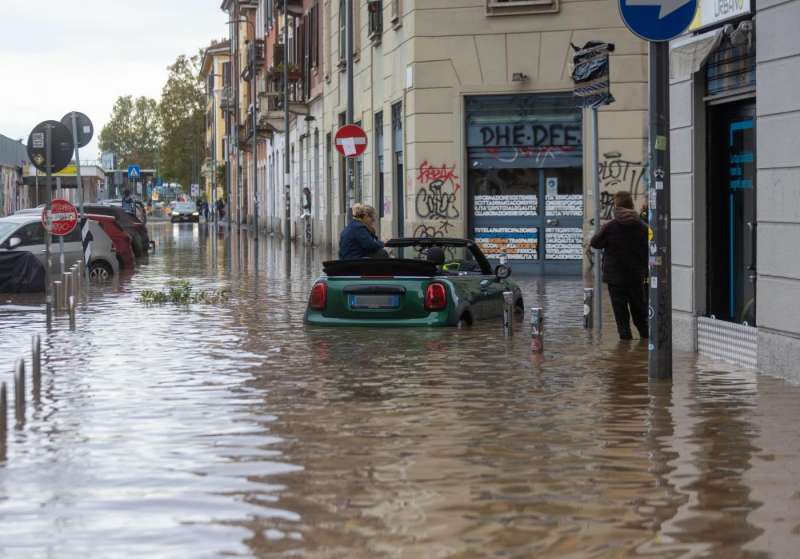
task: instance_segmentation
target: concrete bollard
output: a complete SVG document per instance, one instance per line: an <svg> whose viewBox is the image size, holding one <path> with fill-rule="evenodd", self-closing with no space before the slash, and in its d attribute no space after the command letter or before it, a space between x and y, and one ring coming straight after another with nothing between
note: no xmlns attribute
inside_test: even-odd
<svg viewBox="0 0 800 559"><path fill-rule="evenodd" d="M68 308L70 324L70 327L73 331L75 328L76 312L75 297L70 295L68 299Z"/></svg>
<svg viewBox="0 0 800 559"><path fill-rule="evenodd" d="M593 300L594 292L593 288L585 288L583 296L583 310L584 328L589 329L593 328Z"/></svg>
<svg viewBox="0 0 800 559"><path fill-rule="evenodd" d="M20 423L24 422L25 412L25 371L24 360L20 358L16 360L14 381L15 395L15 414L17 422Z"/></svg>
<svg viewBox="0 0 800 559"><path fill-rule="evenodd" d="M543 353L543 309L538 307L533 307L531 310L531 350L535 353Z"/></svg>
<svg viewBox="0 0 800 559"><path fill-rule="evenodd" d="M513 337L513 304L514 294L510 291L505 291L503 294L504 305L503 310L503 331L505 337Z"/></svg>
<svg viewBox="0 0 800 559"><path fill-rule="evenodd" d="M31 373L33 388L33 398L36 403L40 400L41 388L41 340L39 334L33 336L32 341L32 350Z"/></svg>
<svg viewBox="0 0 800 559"><path fill-rule="evenodd" d="M60 312L62 308L62 296L63 286L61 281L53 281L52 287L53 297L53 307L56 313Z"/></svg>

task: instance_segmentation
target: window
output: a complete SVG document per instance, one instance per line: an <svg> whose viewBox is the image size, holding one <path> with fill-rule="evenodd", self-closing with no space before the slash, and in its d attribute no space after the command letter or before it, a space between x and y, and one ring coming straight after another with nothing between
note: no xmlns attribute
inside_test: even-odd
<svg viewBox="0 0 800 559"><path fill-rule="evenodd" d="M559 11L559 0L486 0L486 13L490 16L529 14L532 13L550 13Z"/></svg>
<svg viewBox="0 0 800 559"><path fill-rule="evenodd" d="M20 246L29 246L43 244L45 243L45 233L43 225L39 222L35 222L26 225L19 229L13 236L19 237L22 241Z"/></svg>
<svg viewBox="0 0 800 559"><path fill-rule="evenodd" d="M403 136L403 123L402 102L397 102L391 106L391 113L393 164L394 192L393 194L394 202L394 210L395 230L396 234L400 237L404 236L405 206L404 172L403 149L404 145Z"/></svg>
<svg viewBox="0 0 800 559"><path fill-rule="evenodd" d="M347 47L346 45L347 41L347 25L346 10L347 0L339 0L339 64L340 68L344 69Z"/></svg>
<svg viewBox="0 0 800 559"><path fill-rule="evenodd" d="M332 27L331 12L331 0L328 0L325 4L325 16L322 30L325 42L323 51L325 58L323 70L325 74L326 81L330 81L330 70L332 67L332 62L331 54L332 50L331 41L332 35L331 31Z"/></svg>
<svg viewBox="0 0 800 559"><path fill-rule="evenodd" d="M379 217L384 218L384 152L383 112L377 112L374 117L375 171L377 182L378 191L377 193Z"/></svg>
<svg viewBox="0 0 800 559"><path fill-rule="evenodd" d="M312 7L309 13L309 39L310 61L311 66L318 69L319 63L319 39L320 33L319 10L318 4L316 2Z"/></svg>
<svg viewBox="0 0 800 559"><path fill-rule="evenodd" d="M367 4L368 10L368 37L375 45L380 43L383 30L383 13L382 0L368 0Z"/></svg>

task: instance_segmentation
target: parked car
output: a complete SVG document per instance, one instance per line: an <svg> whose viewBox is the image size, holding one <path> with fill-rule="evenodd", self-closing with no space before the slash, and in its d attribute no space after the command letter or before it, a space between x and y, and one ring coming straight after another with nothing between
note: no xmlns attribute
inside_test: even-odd
<svg viewBox="0 0 800 559"><path fill-rule="evenodd" d="M131 238L129 234L123 230L114 217L96 214L86 214L87 218L92 220L98 222L103 230L109 237L112 241L119 264L121 269L133 269L135 266L135 261Z"/></svg>
<svg viewBox="0 0 800 559"><path fill-rule="evenodd" d="M171 223L186 222L192 222L199 223L200 218L200 214L195 204L191 202L177 202L171 214Z"/></svg>
<svg viewBox="0 0 800 559"><path fill-rule="evenodd" d="M42 265L46 265L45 256L45 231L40 215L29 213L22 213L0 218L0 251L28 251L38 258ZM91 255L88 265L90 277L94 279L106 279L119 273L119 266L112 241L97 221L88 219L89 231L92 235ZM64 261L65 269L71 267L74 262L80 261L83 250L81 225L77 225L73 231L64 237ZM58 270L59 238L53 235L51 247L53 268Z"/></svg>
<svg viewBox="0 0 800 559"><path fill-rule="evenodd" d="M315 283L311 291L305 316L306 323L315 325L416 326L442 326L469 325L477 320L502 318L504 303L503 292L512 291L515 314L520 319L524 312L523 298L519 286L508 278L511 272L509 267L501 265L493 270L477 244L468 239L407 238L388 241L385 245L399 258L344 260L324 262L324 274Z"/></svg>
<svg viewBox="0 0 800 559"><path fill-rule="evenodd" d="M113 216L117 222L131 237L133 251L136 257L140 257L146 255L151 245L147 228L144 224L135 217L127 213L120 207L110 205L94 204L85 204L85 212L95 214Z"/></svg>
<svg viewBox="0 0 800 559"><path fill-rule="evenodd" d="M146 207L142 201L138 200L134 200L135 208L136 215L135 216L138 220L145 224L147 223L147 219L148 213ZM122 199L109 199L104 201L103 200L103 204L121 208L122 206Z"/></svg>

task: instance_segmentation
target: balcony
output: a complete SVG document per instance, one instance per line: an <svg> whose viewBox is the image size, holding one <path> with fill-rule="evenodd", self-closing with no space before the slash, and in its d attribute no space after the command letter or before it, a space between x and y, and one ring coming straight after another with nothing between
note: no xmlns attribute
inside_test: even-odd
<svg viewBox="0 0 800 559"><path fill-rule="evenodd" d="M248 65L255 65L256 71L264 67L266 62L264 39L257 39L255 43L255 49L248 49Z"/></svg>
<svg viewBox="0 0 800 559"><path fill-rule="evenodd" d="M219 97L219 105L222 110L229 110L235 107L235 102L234 97L231 86L226 86L220 90Z"/></svg>

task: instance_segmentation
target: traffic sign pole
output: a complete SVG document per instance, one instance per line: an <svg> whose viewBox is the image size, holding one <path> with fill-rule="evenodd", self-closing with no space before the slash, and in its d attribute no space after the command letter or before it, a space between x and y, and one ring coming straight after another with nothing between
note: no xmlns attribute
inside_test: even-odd
<svg viewBox="0 0 800 559"><path fill-rule="evenodd" d="M346 57L347 93L346 120L348 125L354 123L354 37L353 0L346 0L346 26L347 30L346 39L346 46L347 50ZM346 159L346 174L348 203L346 217L346 223L349 224L353 220L352 209L354 201L354 173L355 161L348 157Z"/></svg>
<svg viewBox="0 0 800 559"><path fill-rule="evenodd" d="M80 220L83 220L84 216L84 194L81 174L79 153L78 126L76 112L72 111L70 115L72 127L73 139L75 147L76 174L78 185L79 204L80 214ZM81 274L85 274L86 266L84 251L81 251Z"/></svg>
<svg viewBox="0 0 800 559"><path fill-rule="evenodd" d="M648 194L649 220L653 235L649 242L649 351L648 367L650 379L672 379L671 255L669 129L669 42L650 42L649 93L650 104L649 123L650 182Z"/></svg>
<svg viewBox="0 0 800 559"><path fill-rule="evenodd" d="M51 236L46 226L45 228L45 258L46 264L45 276L46 310L48 328L52 318L52 293L51 278L52 274L51 257ZM50 218L52 195L52 174L51 170L52 152L52 126L48 124L45 128L46 158L45 157L46 175L46 190L47 188L45 211L49 221Z"/></svg>

